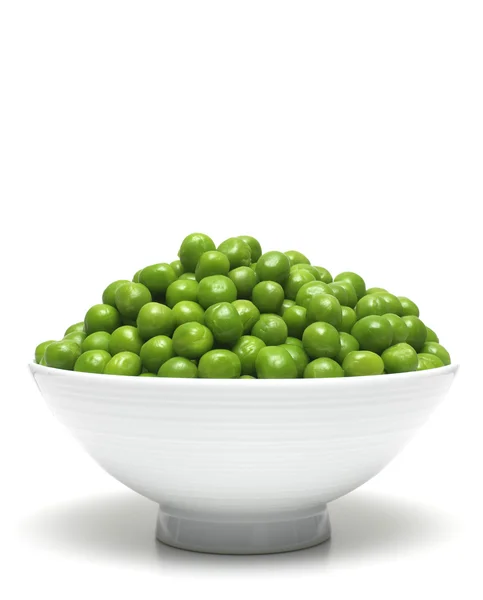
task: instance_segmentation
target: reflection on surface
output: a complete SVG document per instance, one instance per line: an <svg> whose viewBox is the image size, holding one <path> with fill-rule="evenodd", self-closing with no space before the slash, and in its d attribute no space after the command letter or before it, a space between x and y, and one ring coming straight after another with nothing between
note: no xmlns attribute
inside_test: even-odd
<svg viewBox="0 0 483 600"><path fill-rule="evenodd" d="M57 505L37 512L22 521L19 534L24 541L43 549L99 561L139 563L151 567L156 564L174 569L213 567L217 569L259 568L263 570L272 567L295 568L299 565L319 568L329 564L359 561L394 552L400 554L405 551L416 552L430 545L438 544L451 537L458 530L454 518L431 507L359 490L329 505L333 536L330 541L310 549L283 554L254 556L223 556L187 552L162 545L154 539L157 505L134 493L127 492Z"/></svg>

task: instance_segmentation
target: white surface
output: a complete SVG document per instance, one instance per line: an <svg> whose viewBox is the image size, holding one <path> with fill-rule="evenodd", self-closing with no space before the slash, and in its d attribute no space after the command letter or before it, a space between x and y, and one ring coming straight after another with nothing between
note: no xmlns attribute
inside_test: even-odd
<svg viewBox="0 0 483 600"><path fill-rule="evenodd" d="M159 504L163 514L178 519L177 524L159 528L159 538L181 548L240 554L275 552L315 545L312 537L307 538L305 518L322 514L326 504L356 489L382 470L405 446L447 394L457 370L455 365L427 371L386 376L321 380L258 380L253 382L216 380L169 380L114 377L64 371L30 364L33 377L52 412L100 466L125 485ZM266 524L286 521L293 522L293 530L280 524L278 536L271 532L272 543L233 530L233 524ZM209 522L218 526L206 536L206 529L199 531L200 523Z"/></svg>
<svg viewBox="0 0 483 600"><path fill-rule="evenodd" d="M3 2L0 9L0 204L2 417L0 421L2 596L24 599L46 589L51 599L98 597L160 594L173 597L301 597L312 588L341 598L368 595L373 598L429 596L479 598L483 592L480 574L482 525L480 480L482 448L481 335L481 222L475 210L483 195L481 175L483 127L481 65L483 50L481 3L428 1L341 3L265 1L225 2L36 2ZM105 284L150 263L174 258L182 236L194 230L207 231L218 241L240 232L257 235L266 249L293 246L334 272L349 268L360 272L370 285L381 285L416 299L428 324L436 330L462 367L450 395L421 433L381 475L331 507L332 526L340 532L327 546L290 555L245 559L192 555L154 545L152 534L157 506L125 489L98 469L47 411L25 367L38 340L59 336L98 299Z"/></svg>

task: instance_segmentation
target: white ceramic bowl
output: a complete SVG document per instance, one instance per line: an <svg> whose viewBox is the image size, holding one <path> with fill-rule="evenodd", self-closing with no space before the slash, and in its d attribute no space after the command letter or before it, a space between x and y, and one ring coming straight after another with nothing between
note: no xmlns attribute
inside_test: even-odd
<svg viewBox="0 0 483 600"><path fill-rule="evenodd" d="M457 371L456 365L414 373L338 379L274 380L201 380L121 377L64 371L31 364L30 368L41 392L52 411L97 462L110 474L129 487L160 504L156 537L165 543L185 549L221 553L262 553L294 550L318 544L331 536L326 504L363 484L385 467L405 445L447 393Z"/></svg>

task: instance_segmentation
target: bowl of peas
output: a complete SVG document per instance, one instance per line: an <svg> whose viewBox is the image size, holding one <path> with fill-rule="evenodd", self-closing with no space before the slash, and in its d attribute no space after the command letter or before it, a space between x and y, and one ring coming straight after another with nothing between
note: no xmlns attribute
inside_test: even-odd
<svg viewBox="0 0 483 600"><path fill-rule="evenodd" d="M145 266L130 279L112 281L102 292L101 302L90 307L82 321L67 328L62 339L44 341L37 346L30 370L50 409L90 454L110 474L129 487L160 504L155 534L160 541L180 548L204 552L248 554L290 551L313 546L331 537L327 504L366 482L394 458L448 392L457 370L435 332L425 324L414 301L379 287L367 288L363 277L349 270L333 276L325 267L315 266L301 251L264 251L253 236L231 237L217 246L207 234L193 233L182 241L176 261Z"/></svg>

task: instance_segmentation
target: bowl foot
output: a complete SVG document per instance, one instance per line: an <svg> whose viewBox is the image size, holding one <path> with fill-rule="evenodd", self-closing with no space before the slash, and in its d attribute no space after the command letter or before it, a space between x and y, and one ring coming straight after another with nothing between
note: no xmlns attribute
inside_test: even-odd
<svg viewBox="0 0 483 600"><path fill-rule="evenodd" d="M191 551L220 554L261 554L287 552L312 547L330 539L330 522L327 508L325 504L321 511L311 516L282 521L255 521L245 520L216 522L207 520L172 516L159 509L157 521L156 536L158 540L170 546Z"/></svg>

